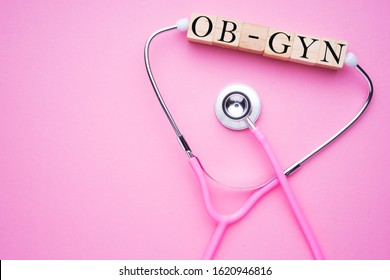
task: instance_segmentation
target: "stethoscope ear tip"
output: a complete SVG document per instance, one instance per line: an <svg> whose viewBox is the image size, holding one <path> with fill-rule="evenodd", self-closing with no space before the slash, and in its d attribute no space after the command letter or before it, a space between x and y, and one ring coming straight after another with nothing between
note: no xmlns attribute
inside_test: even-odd
<svg viewBox="0 0 390 280"><path fill-rule="evenodd" d="M224 88L218 95L215 106L215 112L218 119L225 127L235 130L242 130L248 128L249 125L247 119L249 118L252 122L256 121L260 114L261 106L259 95L253 88L245 84L235 83Z"/></svg>
<svg viewBox="0 0 390 280"><path fill-rule="evenodd" d="M356 67L358 64L358 60L355 54L350 52L348 54L347 52L344 63L350 67Z"/></svg>
<svg viewBox="0 0 390 280"><path fill-rule="evenodd" d="M186 18L181 18L183 19L179 19L176 23L176 26L179 31L187 31L189 26L189 20Z"/></svg>

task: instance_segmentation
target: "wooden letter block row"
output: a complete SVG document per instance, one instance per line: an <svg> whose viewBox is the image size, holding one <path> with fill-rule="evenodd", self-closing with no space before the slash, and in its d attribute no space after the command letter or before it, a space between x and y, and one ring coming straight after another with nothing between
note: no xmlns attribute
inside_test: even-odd
<svg viewBox="0 0 390 280"><path fill-rule="evenodd" d="M188 40L204 44L212 45L254 53L281 60L287 60L308 65L312 65L334 69L341 69L344 63L348 43L346 41L326 38L315 37L268 27L266 26L238 21L225 18L196 13L192 13L187 36Z"/></svg>

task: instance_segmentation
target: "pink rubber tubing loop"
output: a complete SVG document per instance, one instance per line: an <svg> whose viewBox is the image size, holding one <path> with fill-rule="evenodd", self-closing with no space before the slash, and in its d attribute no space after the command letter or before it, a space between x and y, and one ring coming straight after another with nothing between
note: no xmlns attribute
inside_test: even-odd
<svg viewBox="0 0 390 280"><path fill-rule="evenodd" d="M306 219L295 198L285 175L277 161L276 158L264 136L260 132L256 127L255 129L251 130L254 134L259 142L263 147L276 173L277 177L267 183L257 190L253 192L244 204L235 212L229 215L222 215L214 208L209 191L205 173L197 157L189 159L190 164L199 181L206 209L211 218L218 224L208 244L203 256L203 259L209 260L213 258L221 242L223 236L228 226L237 222L247 215L260 198L278 185L279 181L280 182L293 212L308 243L312 253L315 259L324 259L315 237Z"/></svg>

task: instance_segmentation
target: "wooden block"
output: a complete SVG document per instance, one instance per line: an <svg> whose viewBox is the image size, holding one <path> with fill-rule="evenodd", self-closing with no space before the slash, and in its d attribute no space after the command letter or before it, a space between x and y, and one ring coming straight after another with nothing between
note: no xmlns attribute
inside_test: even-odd
<svg viewBox="0 0 390 280"><path fill-rule="evenodd" d="M269 28L266 26L248 23L243 23L238 49L243 51L261 54L264 52L265 47L267 39Z"/></svg>
<svg viewBox="0 0 390 280"><path fill-rule="evenodd" d="M221 46L226 48L237 49L239 44L242 26L242 22L228 19L227 18L217 17L213 40L213 45Z"/></svg>
<svg viewBox="0 0 390 280"><path fill-rule="evenodd" d="M187 34L188 40L200 43L211 45L212 43L215 29L215 25L217 17L203 14L196 13L192 13Z"/></svg>
<svg viewBox="0 0 390 280"><path fill-rule="evenodd" d="M319 66L334 69L339 69L343 66L346 54L348 42L343 40L330 39L326 38L322 38L320 42L320 46L319 57L318 55L316 66Z"/></svg>
<svg viewBox="0 0 390 280"><path fill-rule="evenodd" d="M295 33L270 28L268 34L267 40L264 52L264 56L271 57L276 59L287 60L289 59L292 51L292 45L294 41Z"/></svg>
<svg viewBox="0 0 390 280"><path fill-rule="evenodd" d="M321 39L316 37L309 36L300 34L296 34L293 45L292 46L292 50L290 60L295 62L310 65L316 65L320 49L320 45Z"/></svg>

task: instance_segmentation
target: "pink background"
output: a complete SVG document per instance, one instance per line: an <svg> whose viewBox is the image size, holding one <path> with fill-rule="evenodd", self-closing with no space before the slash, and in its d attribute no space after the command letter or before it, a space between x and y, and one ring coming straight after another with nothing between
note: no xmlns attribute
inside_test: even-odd
<svg viewBox="0 0 390 280"><path fill-rule="evenodd" d="M0 259L199 259L215 226L203 207L199 186L149 83L143 61L143 47L148 36L157 29L174 24L176 20L197 11L317 36L345 39L365 70L371 75L375 88L374 100L364 116L348 133L289 178L293 188L328 259L390 259L389 117L390 119L388 1L305 1L176 1L88 1L8 1L0 0ZM364 80L351 68L334 71L274 60L256 55L189 43L182 32L168 32L154 41L151 51L152 65L160 88L172 113L194 152L208 171L220 180L235 185L250 185L267 179L273 175L269 164L248 131L236 132L224 129L215 118L213 109L216 96L221 89L232 82L246 83L257 89L261 97L263 109L257 124L267 136L284 169L302 157L349 121L365 100L367 88ZM310 259L311 255L289 210L282 189L278 188L264 198L244 220L229 229L216 256L220 259ZM215 203L222 213L234 211L247 198L248 192L230 191L213 185Z"/></svg>

